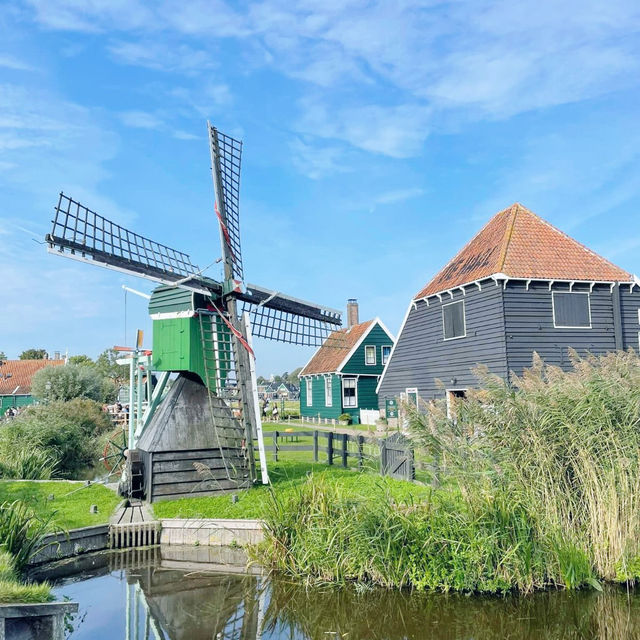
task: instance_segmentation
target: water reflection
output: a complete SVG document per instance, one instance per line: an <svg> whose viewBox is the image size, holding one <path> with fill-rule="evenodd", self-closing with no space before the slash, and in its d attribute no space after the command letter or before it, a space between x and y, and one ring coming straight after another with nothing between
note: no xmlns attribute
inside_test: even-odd
<svg viewBox="0 0 640 640"><path fill-rule="evenodd" d="M80 601L81 615L74 623L73 639L178 640L321 640L420 640L428 638L445 640L472 639L476 640L533 639L564 640L640 638L640 597L623 589L609 588L602 592L549 592L527 597L483 598L452 595L422 595L376 591L358 593L354 590L311 590L280 580L268 580L263 576L232 573L235 551L172 547L168 549L99 556L83 560L82 574L73 578L58 576L57 593Z"/></svg>

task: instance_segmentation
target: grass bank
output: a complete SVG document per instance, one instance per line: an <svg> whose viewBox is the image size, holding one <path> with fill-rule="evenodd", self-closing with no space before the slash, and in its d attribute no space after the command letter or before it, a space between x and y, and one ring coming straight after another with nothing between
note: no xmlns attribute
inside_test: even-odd
<svg viewBox="0 0 640 640"><path fill-rule="evenodd" d="M455 420L449 419L444 402L422 407L411 415L413 437L438 463L442 485L431 493L400 498L377 485L363 495L348 494L341 485L317 474L287 491L269 493L266 505L267 541L260 552L263 563L291 577L317 583L345 583L351 581L394 588L472 592L526 592L553 587L598 587L602 581L635 582L640 580L640 360L634 352L580 359L573 353L574 371L567 373L536 360L532 369L509 384L478 369L479 389L454 408Z"/></svg>
<svg viewBox="0 0 640 640"><path fill-rule="evenodd" d="M284 461L268 465L272 487L258 486L250 490L236 493L238 500L234 503L230 495L190 498L160 502L153 505L154 514L159 518L264 518L268 511L275 495L280 500L288 500L290 495L296 495L301 487L307 484L310 473L330 487L339 487L340 492L348 499L356 501L368 496L374 497L380 492L392 496L394 500L405 501L426 497L430 492L428 488L372 474L360 473L320 464L294 461Z"/></svg>
<svg viewBox="0 0 640 640"><path fill-rule="evenodd" d="M121 499L112 491L102 485L94 484L87 486L83 483L60 481L8 481L0 481L0 503L18 500L23 501L31 507L39 518L51 520L50 529L70 529L106 523ZM98 505L98 512L94 514L90 513L90 505Z"/></svg>

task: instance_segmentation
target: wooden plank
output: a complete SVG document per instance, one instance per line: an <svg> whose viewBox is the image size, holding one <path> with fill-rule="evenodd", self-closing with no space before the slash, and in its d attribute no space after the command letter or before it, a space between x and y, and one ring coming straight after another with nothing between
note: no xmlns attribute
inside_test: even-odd
<svg viewBox="0 0 640 640"><path fill-rule="evenodd" d="M207 458L195 459L163 461L158 461L154 460L153 465L153 473L172 472L176 472L194 470L194 462L199 462L213 469L225 468L225 459L228 464L233 464L237 467L244 459L239 457L221 458Z"/></svg>
<svg viewBox="0 0 640 640"><path fill-rule="evenodd" d="M228 480L228 475L226 469L220 469L213 473L207 473L203 475L198 474L196 470L180 472L167 472L154 474L154 486L164 484L169 484L177 482L193 482L213 480ZM234 471L230 466L229 470L232 476ZM238 473L241 473L242 468L236 468Z"/></svg>
<svg viewBox="0 0 640 640"><path fill-rule="evenodd" d="M157 486L154 486L152 495L154 499L157 497L164 497L173 496L177 497L195 496L207 493L220 491L241 489L236 481L225 480L220 482L214 481L179 483L175 483Z"/></svg>
<svg viewBox="0 0 640 640"><path fill-rule="evenodd" d="M314 447L311 445L278 445L278 452L287 451L313 451Z"/></svg>
<svg viewBox="0 0 640 640"><path fill-rule="evenodd" d="M154 452L154 461L176 460L197 459L204 457L221 458L222 456L220 449L217 448L213 449L186 450L174 451ZM237 451L237 448L225 449L223 448L225 455L233 455L233 452Z"/></svg>

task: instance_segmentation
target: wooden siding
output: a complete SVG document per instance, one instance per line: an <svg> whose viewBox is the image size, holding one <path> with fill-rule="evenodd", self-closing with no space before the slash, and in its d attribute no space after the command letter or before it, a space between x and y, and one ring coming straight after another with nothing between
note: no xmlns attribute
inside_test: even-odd
<svg viewBox="0 0 640 640"><path fill-rule="evenodd" d="M554 284L550 292L548 283L531 283L528 291L524 282L510 281L503 294L504 302L508 369L521 376L523 369L531 366L534 350L547 363L559 366L566 370L570 369L569 349L573 348L580 354L592 353L598 355L615 349L615 338L613 314L613 297L609 285L595 285L590 295L591 328L554 328L552 300L552 292L569 292L569 284ZM572 289L576 292L589 292L589 285L577 284ZM632 312L630 308L625 317L625 324L631 321Z"/></svg>
<svg viewBox="0 0 640 640"><path fill-rule="evenodd" d="M338 418L342 412L341 383L340 377L331 373L332 383L332 407L327 407L325 403L325 375L308 376L312 381L312 406L307 406L306 385L307 376L300 378L301 387L300 394L300 407L302 416L328 418Z"/></svg>
<svg viewBox="0 0 640 640"><path fill-rule="evenodd" d="M436 298L430 298L428 307L424 301L419 301L410 311L379 390L379 406L383 410L385 398L397 397L409 387L417 387L421 399L425 400L443 396L444 392L437 380L442 381L447 388L469 388L477 385L477 380L471 370L478 364L485 364L492 372L505 377L507 373L503 306L502 301L503 289L492 281L484 281L481 292L476 286L467 287L465 296L460 290L455 292L453 298L447 294L442 297L442 303ZM442 305L459 300L465 300L466 337L444 341L442 318ZM456 379L455 383L450 382L452 378Z"/></svg>
<svg viewBox="0 0 640 640"><path fill-rule="evenodd" d="M637 353L640 349L639 339L640 325L639 319L640 299L640 289L636 286L631 293L628 285L621 285L620 291L623 343L624 349L633 348Z"/></svg>
<svg viewBox="0 0 640 640"><path fill-rule="evenodd" d="M340 371L344 374L356 374L379 375L383 372L382 357L382 346L393 346L393 342L391 338L379 324L376 324L371 330L348 361ZM376 365L365 365L365 346L374 346L376 351Z"/></svg>

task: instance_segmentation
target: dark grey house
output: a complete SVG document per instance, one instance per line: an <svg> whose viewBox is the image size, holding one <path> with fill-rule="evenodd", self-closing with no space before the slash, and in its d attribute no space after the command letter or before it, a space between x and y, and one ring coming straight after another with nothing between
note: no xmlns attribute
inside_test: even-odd
<svg viewBox="0 0 640 640"><path fill-rule="evenodd" d="M386 398L429 399L462 395L478 383L471 370L478 364L484 364L494 373L506 378L512 371L519 375L532 364L533 353L537 352L547 363L569 368L568 349L598 354L617 349L638 348L640 332L640 280L582 245L519 204L515 204L496 215L410 302L396 342L378 385L380 409L384 410Z"/></svg>

